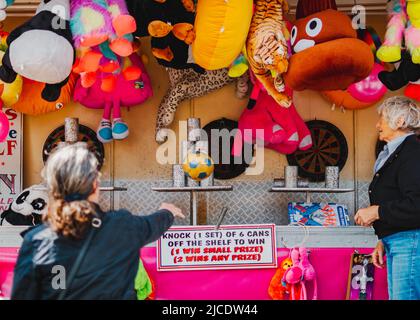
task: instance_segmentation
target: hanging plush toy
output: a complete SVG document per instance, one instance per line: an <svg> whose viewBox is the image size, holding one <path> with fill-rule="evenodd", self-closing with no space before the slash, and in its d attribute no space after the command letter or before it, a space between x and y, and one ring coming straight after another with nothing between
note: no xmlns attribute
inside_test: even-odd
<svg viewBox="0 0 420 320"><path fill-rule="evenodd" d="M401 55L403 40L404 39L405 46L409 54L411 55L413 63L420 64L420 0L390 0L388 3L389 19L384 44L377 52L377 56L381 61L388 62L396 62L401 60Z"/></svg>
<svg viewBox="0 0 420 320"><path fill-rule="evenodd" d="M249 74L247 73L242 74L237 80L236 85L236 97L240 99L243 99L248 95L249 91Z"/></svg>
<svg viewBox="0 0 420 320"><path fill-rule="evenodd" d="M135 19L138 27L134 35L140 37L151 36L151 50L160 65L177 69L192 68L199 72L205 71L194 63L190 47L195 38L194 23L196 7L193 0L172 0L168 1L162 0L126 0L127 6L130 13Z"/></svg>
<svg viewBox="0 0 420 320"><path fill-rule="evenodd" d="M42 215L46 213L48 202L48 193L42 189L43 185L34 185L22 191L10 205L8 209L1 214L0 219L0 226L13 225L17 226L22 225L33 226L42 223Z"/></svg>
<svg viewBox="0 0 420 320"><path fill-rule="evenodd" d="M0 68L0 78L3 82L12 83L16 78L18 74L36 81L45 83L45 87L42 91L42 98L48 101L55 101L60 95L60 90L67 82L71 72L74 59L74 52L69 24L69 0L53 0L49 1L42 1L38 7L35 15L31 19L12 31L7 39L7 43L8 47L2 60L2 65Z"/></svg>
<svg viewBox="0 0 420 320"><path fill-rule="evenodd" d="M395 91L407 86L405 90L405 95L413 99L420 101L420 88L419 84L420 78L420 64L414 64L411 57L408 52L404 52L401 61L395 64L396 66L395 70L390 72L384 71L379 73L379 78L384 85L391 91Z"/></svg>
<svg viewBox="0 0 420 320"><path fill-rule="evenodd" d="M10 107L18 101L22 90L22 76L17 75L15 80L11 83L5 83L0 80L1 93L0 97L5 107ZM0 47L0 60L4 57L4 53L7 49L7 38L9 34L8 32L0 31L1 42Z"/></svg>
<svg viewBox="0 0 420 320"><path fill-rule="evenodd" d="M315 13L295 21L291 34L291 43L293 51L288 70L284 77L286 84L294 90L299 91L309 89L320 91L325 90L344 90L351 84L367 77L372 70L374 63L374 58L369 46L364 42L358 39L349 17L345 13L330 9Z"/></svg>
<svg viewBox="0 0 420 320"><path fill-rule="evenodd" d="M72 72L65 86L61 88L60 95L56 100L50 101L43 99L41 93L45 87L44 83L37 82L23 77L22 91L18 101L11 106L11 108L18 112L29 115L40 115L61 110L64 106L70 102L72 97L72 93L78 76Z"/></svg>
<svg viewBox="0 0 420 320"><path fill-rule="evenodd" d="M137 300L153 300L154 298L154 285L148 273L147 272L141 259L139 261L139 266L135 280L135 288L137 295Z"/></svg>
<svg viewBox="0 0 420 320"><path fill-rule="evenodd" d="M122 0L98 0L94 1L86 0L73 0L71 4L71 27L78 56L74 71L80 74L82 87L88 88L93 85L97 80L101 82L101 86L104 91L109 92L115 89L116 82L116 78L120 72L124 72L120 57L128 57L135 49L133 43L134 38L131 33L136 30L136 24L134 18L129 15L125 2ZM135 78L129 78L126 73L126 78L130 80L135 80ZM141 72L138 68L137 73Z"/></svg>
<svg viewBox="0 0 420 320"><path fill-rule="evenodd" d="M246 47L248 59L251 68L257 78L272 97L283 107L289 107L291 103L291 98L284 93L285 88L282 76L288 69L288 45L287 47L288 31L284 20L284 16L288 10L288 5L286 0L257 0L255 3L255 10L249 31Z"/></svg>
<svg viewBox="0 0 420 320"><path fill-rule="evenodd" d="M294 152L298 149L302 150L306 150L312 147L312 138L310 132L302 119L297 112L295 107L292 102L289 108L282 108L273 97L269 95L263 85L259 82L257 77L250 71L250 75L251 81L254 85L249 102L246 108L243 112L238 122L238 132L235 136L232 154L236 157L240 157L244 143L249 144L253 144L259 141L266 147L274 150L282 154L290 154ZM245 53L240 56L231 67L229 72L235 76L242 73L247 74L247 54ZM287 96L292 97L293 93L290 88L285 87L284 92ZM288 55L291 52L289 42L286 42ZM287 28L289 21L285 21Z"/></svg>
<svg viewBox="0 0 420 320"><path fill-rule="evenodd" d="M367 108L379 102L387 92L386 86L382 84L379 78L379 74L384 70L383 64L378 60L376 60L373 68L369 76L358 82L352 84L345 90L340 90L322 91L321 93L325 98L333 103L333 108L336 106L350 110ZM368 44L371 48L374 57L377 51L377 50L381 45L381 41L378 35L374 29L370 27L358 30L359 38Z"/></svg>
<svg viewBox="0 0 420 320"><path fill-rule="evenodd" d="M160 143L164 142L166 140L167 136L165 128L169 127L173 120L178 106L182 101L202 96L210 92L221 88L234 80L228 76L228 69L223 69L208 71L202 73L198 73L192 69L185 69L179 70L171 68L167 68L169 76L169 88L162 100L159 107L156 124L156 141Z"/></svg>
<svg viewBox="0 0 420 320"><path fill-rule="evenodd" d="M194 43L192 45L192 51L195 63L208 70L214 70L228 67L238 55L244 47L251 21L253 8L253 0L232 0L228 1L212 0L198 2L194 28L196 35Z"/></svg>
<svg viewBox="0 0 420 320"><path fill-rule="evenodd" d="M235 136L233 152L234 157L240 157L243 147L243 143L249 144L253 144L259 141L265 146L278 152L284 154L289 154L295 152L298 148L301 150L306 150L312 147L312 140L310 132L302 119L297 112L293 104L288 108L281 108L276 101L256 82L247 107L243 112L238 122L238 131ZM292 92L288 89L287 93L292 96Z"/></svg>
<svg viewBox="0 0 420 320"><path fill-rule="evenodd" d="M132 53L131 45L132 37L130 34L135 31L136 27L135 21L129 14L124 1L120 0L71 0L71 27L76 48L87 48L102 44L108 40L110 43L110 47L115 50L117 54L126 56Z"/></svg>
<svg viewBox="0 0 420 320"><path fill-rule="evenodd" d="M287 257L280 263L280 267L277 269L275 274L271 280L269 286L268 293L273 300L291 300L292 296L299 300L300 289L300 285L296 286L292 286L284 282L283 281L283 277L286 271L293 266L292 258ZM294 291L292 294L292 290Z"/></svg>
<svg viewBox="0 0 420 320"><path fill-rule="evenodd" d="M242 53L240 53L229 67L228 75L233 78L237 78L236 91L236 95L239 99L243 99L248 95L249 91L249 85L251 72L250 74L249 69L249 64L246 53L246 49L245 46L242 50Z"/></svg>
<svg viewBox="0 0 420 320"><path fill-rule="evenodd" d="M0 143L5 141L7 138L9 134L10 126L9 120L6 115L3 111L3 103L4 102L0 101Z"/></svg>
<svg viewBox="0 0 420 320"><path fill-rule="evenodd" d="M293 266L287 269L283 275L282 282L292 286L291 293L292 291L292 300L308 300L307 287L308 282L313 284L313 289L312 300L317 300L317 283L315 270L313 266L309 263L308 253L306 248L300 248L298 249L292 249L291 258ZM295 294L295 290L292 289L297 286L300 285L300 292L299 297Z"/></svg>
<svg viewBox="0 0 420 320"><path fill-rule="evenodd" d="M377 53L377 57L384 62L395 62L395 69L389 72L383 71L379 73L379 78L384 85L391 91L398 90L406 86L404 94L413 99L420 101L420 0L393 0L388 2L388 10L390 16L384 43ZM404 42L406 50L401 50Z"/></svg>
<svg viewBox="0 0 420 320"><path fill-rule="evenodd" d="M130 70L131 67L137 68L141 70L141 74L134 80L127 80L124 73L119 74L116 78L115 89L108 92L104 91L102 87L102 82L98 81L89 88L83 88L81 79L77 82L74 94L74 101L79 102L88 108L99 109L104 109L103 115L97 133L98 138L101 142L106 143L116 139L120 140L126 138L129 133L129 129L127 125L123 120L121 114L121 106L130 107L141 104L153 95L151 83L146 70L139 56L135 52L128 57L123 59L123 65L127 65L124 70Z"/></svg>

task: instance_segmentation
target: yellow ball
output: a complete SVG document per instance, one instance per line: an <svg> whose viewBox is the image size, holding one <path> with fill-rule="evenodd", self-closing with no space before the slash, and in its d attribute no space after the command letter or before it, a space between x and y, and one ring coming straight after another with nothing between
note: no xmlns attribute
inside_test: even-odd
<svg viewBox="0 0 420 320"><path fill-rule="evenodd" d="M214 162L208 154L202 152L196 151L198 152L192 152L188 153L186 159L183 164L183 169L186 175L192 179L196 181L200 181L209 177L213 173L214 169Z"/></svg>

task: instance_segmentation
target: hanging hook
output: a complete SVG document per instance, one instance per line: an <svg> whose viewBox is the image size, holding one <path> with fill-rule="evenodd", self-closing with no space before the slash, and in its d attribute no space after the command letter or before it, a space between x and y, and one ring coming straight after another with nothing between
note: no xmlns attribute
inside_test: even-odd
<svg viewBox="0 0 420 320"><path fill-rule="evenodd" d="M283 236L281 236L280 241L285 248L290 248L288 249L294 248L305 247L305 245L309 237L309 231L308 227L304 224L299 222L294 222L296 223L290 223L289 226L298 226L303 228L304 230L304 236L301 242L298 243L292 246L288 245L285 241Z"/></svg>

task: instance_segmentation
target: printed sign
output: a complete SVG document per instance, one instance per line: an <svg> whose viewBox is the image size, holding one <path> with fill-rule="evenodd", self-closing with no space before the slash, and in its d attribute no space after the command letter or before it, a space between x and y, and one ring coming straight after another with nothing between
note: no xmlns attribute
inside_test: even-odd
<svg viewBox="0 0 420 320"><path fill-rule="evenodd" d="M172 227L159 239L157 247L157 267L159 271L192 270L203 269L203 270L226 269L246 269L277 268L277 263L275 229L275 224L270 224L266 225L243 225L221 226L218 230L213 226L194 226Z"/></svg>
<svg viewBox="0 0 420 320"><path fill-rule="evenodd" d="M354 253L351 258L351 262L350 266L347 293L347 300L372 300L373 296L374 274L374 270L373 259L371 255L362 254Z"/></svg>
<svg viewBox="0 0 420 320"><path fill-rule="evenodd" d="M4 142L0 143L0 213L6 210L13 201L14 197L22 191L22 130L22 117L20 113L18 113L11 109L3 108L3 111L9 120L10 127L8 136Z"/></svg>

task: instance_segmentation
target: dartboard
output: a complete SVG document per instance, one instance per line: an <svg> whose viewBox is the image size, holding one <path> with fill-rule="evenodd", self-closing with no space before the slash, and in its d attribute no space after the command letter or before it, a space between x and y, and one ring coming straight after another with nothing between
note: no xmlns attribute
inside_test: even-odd
<svg viewBox="0 0 420 320"><path fill-rule="evenodd" d="M311 133L313 141L313 145L311 149L304 151L299 150L294 153L287 156L287 158L289 165L298 166L298 173L300 177L307 178L313 182L325 181L325 166L338 166L340 171L341 171L345 164L348 156L348 146L344 135L337 127L328 122L319 120L313 120L306 123Z"/></svg>
<svg viewBox="0 0 420 320"><path fill-rule="evenodd" d="M78 141L82 142L86 142L90 151L94 153L98 161L98 170L100 170L103 164L104 158L104 147L102 143L97 139L96 132L86 126L79 124ZM42 153L44 163L46 162L50 154L58 145L60 143L65 141L65 132L64 126L60 126L53 131L47 138L44 144Z"/></svg>

